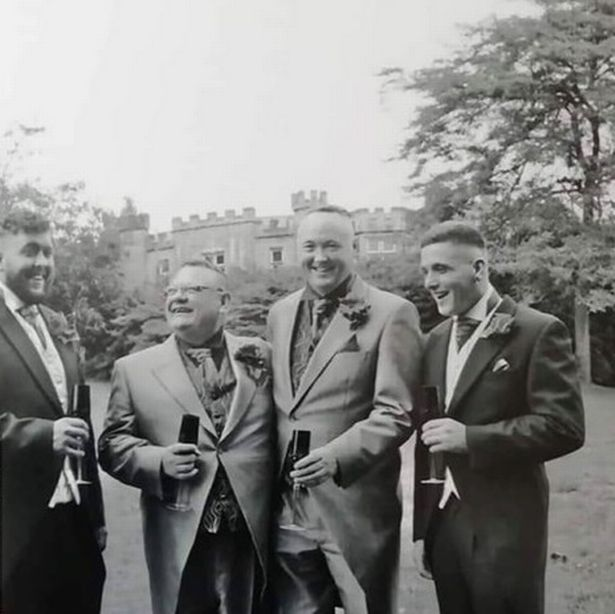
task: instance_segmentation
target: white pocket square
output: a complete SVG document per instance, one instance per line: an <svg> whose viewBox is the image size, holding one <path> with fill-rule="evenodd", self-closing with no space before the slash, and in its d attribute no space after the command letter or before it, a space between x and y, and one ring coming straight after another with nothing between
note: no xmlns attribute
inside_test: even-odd
<svg viewBox="0 0 615 614"><path fill-rule="evenodd" d="M499 358L494 364L491 371L493 373L499 373L507 371L511 368L510 363L504 358Z"/></svg>

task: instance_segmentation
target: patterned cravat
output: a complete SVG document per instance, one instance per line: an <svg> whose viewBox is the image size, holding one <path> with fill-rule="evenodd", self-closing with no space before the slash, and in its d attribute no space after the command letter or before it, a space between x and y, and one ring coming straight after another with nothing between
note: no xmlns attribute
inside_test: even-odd
<svg viewBox="0 0 615 614"><path fill-rule="evenodd" d="M212 353L210 348L188 348L185 350L187 356L193 361L195 365L199 366L206 365L205 368L207 368L207 364L209 361L213 361Z"/></svg>
<svg viewBox="0 0 615 614"><path fill-rule="evenodd" d="M25 305L18 309L18 312L35 331L41 342L42 347L46 350L47 346L46 339L43 331L40 326L38 319L39 312L37 306L33 304L29 305Z"/></svg>
<svg viewBox="0 0 615 614"><path fill-rule="evenodd" d="M311 326L312 348L316 347L322 336L326 328L327 320L335 308L336 302L333 298L324 298L314 299L312 307L312 322Z"/></svg>
<svg viewBox="0 0 615 614"><path fill-rule="evenodd" d="M468 317L462 316L457 319L455 335L458 349L459 351L468 340L479 325L481 321Z"/></svg>

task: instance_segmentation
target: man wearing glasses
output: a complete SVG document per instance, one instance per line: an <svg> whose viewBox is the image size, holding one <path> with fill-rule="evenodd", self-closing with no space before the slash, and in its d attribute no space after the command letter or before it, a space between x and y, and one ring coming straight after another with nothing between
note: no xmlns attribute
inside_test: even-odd
<svg viewBox="0 0 615 614"><path fill-rule="evenodd" d="M141 489L145 544L154 614L180 614L213 613L250 614L256 610L264 589L271 480L273 473L273 419L269 380L269 346L261 339L236 337L222 330L230 299L224 274L206 261L195 260L182 264L165 293L165 315L173 334L161 344L116 361L105 427L99 441L99 457L103 469L122 482ZM187 413L200 419L197 444L177 442L181 421ZM180 510L173 496L179 484L188 491L187 504Z"/></svg>

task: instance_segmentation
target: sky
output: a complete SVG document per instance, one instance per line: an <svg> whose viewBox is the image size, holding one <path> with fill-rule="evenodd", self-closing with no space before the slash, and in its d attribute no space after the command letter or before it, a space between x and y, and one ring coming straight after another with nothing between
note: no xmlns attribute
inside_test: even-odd
<svg viewBox="0 0 615 614"><path fill-rule="evenodd" d="M450 54L461 41L458 24L527 11L526 4L509 0L89 0L1 0L0 5L0 135L16 124L46 127L36 141L37 155L24 161L23 173L48 185L83 180L88 200L119 212L125 195L133 198L139 210L150 213L152 231L167 231L172 217L253 206L259 215L289 214L291 192L326 189L330 202L352 208L364 207L418 206L404 191L408 164L388 161L396 152L416 102L408 96L382 92L379 70L393 65L412 71Z"/></svg>

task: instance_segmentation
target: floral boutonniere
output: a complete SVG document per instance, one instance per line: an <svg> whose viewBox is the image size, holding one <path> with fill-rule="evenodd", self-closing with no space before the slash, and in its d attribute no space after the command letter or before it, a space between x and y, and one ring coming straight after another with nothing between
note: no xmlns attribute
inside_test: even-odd
<svg viewBox="0 0 615 614"><path fill-rule="evenodd" d="M249 377L254 381L257 386L263 385L269 376L269 371L266 360L262 353L261 349L255 344L251 343L240 346L235 352L234 355L235 360L245 365Z"/></svg>
<svg viewBox="0 0 615 614"><path fill-rule="evenodd" d="M342 316L350 322L350 329L354 331L363 326L367 321L369 317L369 311L371 307L364 299L343 298L339 300L339 310Z"/></svg>
<svg viewBox="0 0 615 614"><path fill-rule="evenodd" d="M70 323L63 313L46 310L45 317L50 335L63 345L70 346L74 351L78 353L80 348L80 337L75 325Z"/></svg>
<svg viewBox="0 0 615 614"><path fill-rule="evenodd" d="M495 313L483 331L480 337L485 339L496 336L500 336L509 334L513 328L514 320L513 315L506 313Z"/></svg>

